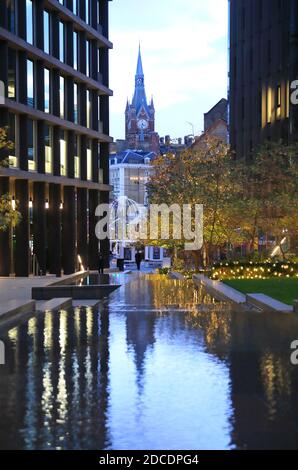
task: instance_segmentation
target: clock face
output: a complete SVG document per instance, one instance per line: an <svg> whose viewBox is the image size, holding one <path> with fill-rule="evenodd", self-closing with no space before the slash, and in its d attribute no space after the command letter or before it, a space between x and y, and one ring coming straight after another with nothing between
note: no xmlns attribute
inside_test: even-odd
<svg viewBox="0 0 298 470"><path fill-rule="evenodd" d="M140 119L138 122L138 127L140 130L144 130L148 128L148 122L144 119Z"/></svg>

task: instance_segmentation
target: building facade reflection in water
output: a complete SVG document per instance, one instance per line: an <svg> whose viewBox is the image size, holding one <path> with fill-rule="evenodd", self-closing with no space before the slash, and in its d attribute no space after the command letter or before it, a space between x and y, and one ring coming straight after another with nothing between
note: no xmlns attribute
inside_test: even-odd
<svg viewBox="0 0 298 470"><path fill-rule="evenodd" d="M7 348L7 363L0 375L1 416L0 435L0 448L47 449L69 449L92 448L95 441L101 449L107 446L106 412L108 404L109 346L109 316L107 310L99 313L89 308L44 314L33 318L20 326L9 331L5 341Z"/></svg>
<svg viewBox="0 0 298 470"><path fill-rule="evenodd" d="M298 448L298 406L296 400L298 389L298 368L290 364L290 343L298 337L298 319L290 315L260 314L235 312L228 304L216 302L201 290L195 290L191 282L174 282L158 276L143 276L127 284L110 297L109 305L98 309L83 308L36 316L16 328L0 333L0 337L6 344L7 363L0 371L0 447L26 449L218 449Z"/></svg>

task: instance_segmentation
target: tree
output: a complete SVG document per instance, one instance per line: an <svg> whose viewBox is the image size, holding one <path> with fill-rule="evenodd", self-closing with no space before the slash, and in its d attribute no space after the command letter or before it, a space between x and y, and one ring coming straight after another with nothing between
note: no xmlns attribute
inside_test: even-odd
<svg viewBox="0 0 298 470"><path fill-rule="evenodd" d="M267 240L267 249L272 238L279 242L287 234L293 238L298 236L298 145L289 146L279 143L266 143L256 151L249 162L238 159L230 152L228 146L215 137L207 136L201 146L194 151L188 150L179 155L170 154L160 157L154 161L155 172L148 185L149 203L161 204L204 204L204 246L202 251L193 253L196 267L204 262L207 266L211 265L223 249L230 248L230 253L234 257L236 246L243 245L248 247L249 254L253 255L258 247L260 236ZM153 243L163 246L172 246L174 251L182 250L185 240L157 240Z"/></svg>
<svg viewBox="0 0 298 470"><path fill-rule="evenodd" d="M14 227L20 222L21 218L21 214L16 210L19 202L15 201L15 207L13 204L12 198L9 194L5 194L0 197L0 231L5 231L9 229L9 227ZM8 156L7 155L9 149L13 148L13 144L8 140L7 135L7 128L0 128L0 156L1 154L0 163L0 168L7 167L9 166Z"/></svg>
<svg viewBox="0 0 298 470"><path fill-rule="evenodd" d="M160 204L165 203L169 205L176 204L204 204L204 249L198 252L192 252L196 265L202 264L204 256L207 265L211 264L216 254L217 248L227 242L227 210L235 191L235 182L230 177L232 159L227 145L215 137L207 136L203 144L196 151L188 150L178 155L169 154L159 158L154 161L155 172L148 185L148 190L150 203ZM175 243L178 249L185 240L179 240ZM163 240L156 243L164 244Z"/></svg>
<svg viewBox="0 0 298 470"><path fill-rule="evenodd" d="M298 230L297 216L298 212L298 146L279 143L268 142L258 148L250 162L235 161L237 169L235 173L241 184L236 210L239 214L241 228L244 236L247 240L250 252L252 255L261 235L266 239L268 249L268 240L274 238L279 242L286 232L291 238L297 236Z"/></svg>

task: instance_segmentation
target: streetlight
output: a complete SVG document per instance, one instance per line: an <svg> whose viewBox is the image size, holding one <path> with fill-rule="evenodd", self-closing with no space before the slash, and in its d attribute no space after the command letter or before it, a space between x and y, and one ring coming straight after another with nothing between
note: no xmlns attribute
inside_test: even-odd
<svg viewBox="0 0 298 470"><path fill-rule="evenodd" d="M190 122L186 121L187 124L191 126L192 130L192 136L194 137L195 136L194 133L194 124Z"/></svg>

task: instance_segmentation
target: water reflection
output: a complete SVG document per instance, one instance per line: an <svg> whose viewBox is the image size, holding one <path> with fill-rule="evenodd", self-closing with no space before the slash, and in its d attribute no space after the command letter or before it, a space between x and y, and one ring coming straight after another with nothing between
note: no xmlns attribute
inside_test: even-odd
<svg viewBox="0 0 298 470"><path fill-rule="evenodd" d="M137 277L112 295L109 304L97 309L81 308L35 316L17 327L0 334L6 345L7 365L0 368L0 447L26 449L214 449L298 448L298 407L296 399L298 388L298 368L290 365L290 343L298 337L298 318L290 315L242 313L233 311L228 304L216 302L202 290L195 290L191 282L171 281L159 276Z"/></svg>

